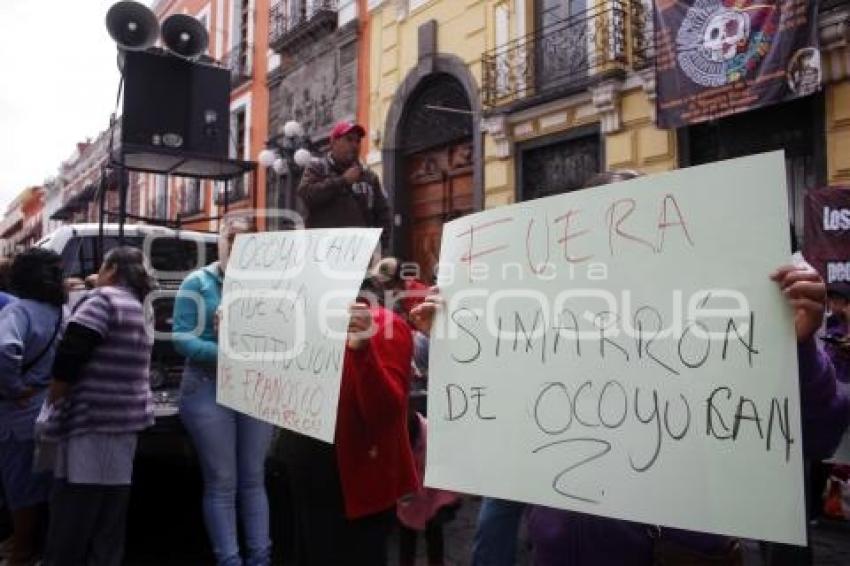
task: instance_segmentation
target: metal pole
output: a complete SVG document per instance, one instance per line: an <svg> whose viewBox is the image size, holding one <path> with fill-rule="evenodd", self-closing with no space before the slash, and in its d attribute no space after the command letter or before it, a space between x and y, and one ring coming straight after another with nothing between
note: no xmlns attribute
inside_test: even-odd
<svg viewBox="0 0 850 566"><path fill-rule="evenodd" d="M122 247L124 244L124 224L126 219L127 197L127 193L129 177L129 173L122 165L118 170L118 189L119 193L118 228L118 244Z"/></svg>
<svg viewBox="0 0 850 566"><path fill-rule="evenodd" d="M106 210L107 166L101 168L101 176L99 186L99 218L98 235L95 253L95 265L99 267L102 262L103 257L104 237L104 221L106 214Z"/></svg>

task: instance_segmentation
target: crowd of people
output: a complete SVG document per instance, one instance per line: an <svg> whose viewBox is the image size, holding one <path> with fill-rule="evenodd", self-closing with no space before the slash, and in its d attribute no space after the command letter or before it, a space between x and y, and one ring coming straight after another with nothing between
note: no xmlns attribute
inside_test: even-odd
<svg viewBox="0 0 850 566"><path fill-rule="evenodd" d="M397 258L376 260L362 283L359 299L351 308L343 365L334 445L275 427L216 403L219 331L218 316L231 247L236 236L255 229L245 217L229 217L221 223L217 261L192 272L183 281L174 304L173 333L174 346L185 359L178 412L195 450L203 477L202 513L213 555L218 566L260 566L272 563L269 502L263 469L275 433L286 470L296 565L386 565L390 532L399 528L399 564L415 564L417 538L424 536L428 564L443 564L445 549L443 529L463 503L462 495L423 486L428 434L427 417L428 343L434 317L442 307L439 290L404 274ZM0 478L14 528L8 564L18 566L42 561L49 566L116 565L122 562L132 471L139 432L153 423L149 368L153 336L143 304L156 285L141 251L122 246L108 252L90 290L69 309L67 292L87 287L86 282L64 279L60 257L37 247L18 254L8 267L8 284L0 298ZM635 523L485 497L481 506L470 564L496 566L516 563L519 524L525 516L535 564L546 566L689 564L742 564L741 544L735 539ZM771 275L793 310L798 352L805 458L816 463L833 452L850 419L850 400L838 383L847 380L847 300L842 307L830 293L832 311L823 334L827 289L821 277L806 264L781 266ZM307 209L307 227L356 226L388 227L387 201L375 175L364 170L357 159L363 127L343 122L332 130L330 154L308 166L300 192ZM765 554L773 564L804 564L798 549L766 544ZM597 185L635 174L626 172L600 176Z"/></svg>
<svg viewBox="0 0 850 566"><path fill-rule="evenodd" d="M64 280L60 256L51 251L33 247L15 256L9 267L8 299L0 314L0 474L5 501L12 518L13 533L7 563L14 566L33 564L43 556L44 565L121 564L126 519L138 433L153 424L154 415L149 380L149 368L153 336L143 309L144 299L156 284L139 249L119 246L106 254L94 287L71 310L67 305L68 292L77 282Z"/></svg>

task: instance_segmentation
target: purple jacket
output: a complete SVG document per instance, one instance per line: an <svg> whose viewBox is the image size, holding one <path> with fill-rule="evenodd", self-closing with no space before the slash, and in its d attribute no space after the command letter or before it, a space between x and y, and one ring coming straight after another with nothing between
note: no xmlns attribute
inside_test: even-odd
<svg viewBox="0 0 850 566"><path fill-rule="evenodd" d="M619 566L623 564L634 566L650 566L652 562L652 542L647 525L537 506L533 506L529 513L529 532L533 545L536 566ZM846 391L839 388L833 366L825 352L812 340L798 345L804 458L822 459L830 456L837 446L850 418L850 397ZM721 536L664 528L665 535L696 550L712 553L718 552L728 544L729 539Z"/></svg>
<svg viewBox="0 0 850 566"><path fill-rule="evenodd" d="M850 383L850 354L843 349L828 341L824 341L824 349L829 356L835 369L836 378L843 383ZM842 339L847 337L850 332L850 325L845 317L839 317L835 315L830 315L827 319L825 337Z"/></svg>

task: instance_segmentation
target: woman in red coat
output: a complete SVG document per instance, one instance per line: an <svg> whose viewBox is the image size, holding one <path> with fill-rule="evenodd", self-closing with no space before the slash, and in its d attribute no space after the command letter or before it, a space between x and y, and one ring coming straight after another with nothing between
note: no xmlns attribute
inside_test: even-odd
<svg viewBox="0 0 850 566"><path fill-rule="evenodd" d="M408 440L407 423L407 398L411 368L412 340L409 326L397 315L382 307L357 304L351 307L348 341L344 360L334 446L284 429L279 445L289 480L295 522L296 562L299 566L358 565L379 566L386 563L386 540L394 521L396 500L418 488L414 461Z"/></svg>

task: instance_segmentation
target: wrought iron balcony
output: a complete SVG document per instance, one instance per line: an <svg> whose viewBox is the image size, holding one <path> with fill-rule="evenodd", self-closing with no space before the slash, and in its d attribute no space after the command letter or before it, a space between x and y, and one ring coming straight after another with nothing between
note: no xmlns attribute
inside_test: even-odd
<svg viewBox="0 0 850 566"><path fill-rule="evenodd" d="M253 68L253 45L249 43L241 43L233 47L222 59L223 65L229 69L231 74L231 85L233 89L251 79Z"/></svg>
<svg viewBox="0 0 850 566"><path fill-rule="evenodd" d="M483 103L490 108L548 95L563 95L579 91L607 76L623 72L629 68L638 68L650 65L652 61L652 43L651 16L640 1L609 0L483 54Z"/></svg>
<svg viewBox="0 0 850 566"><path fill-rule="evenodd" d="M327 33L336 30L337 23L338 0L313 0L309 2L305 0L280 0L270 9L269 34L269 44L272 49L280 53L296 50L305 43L315 41Z"/></svg>

